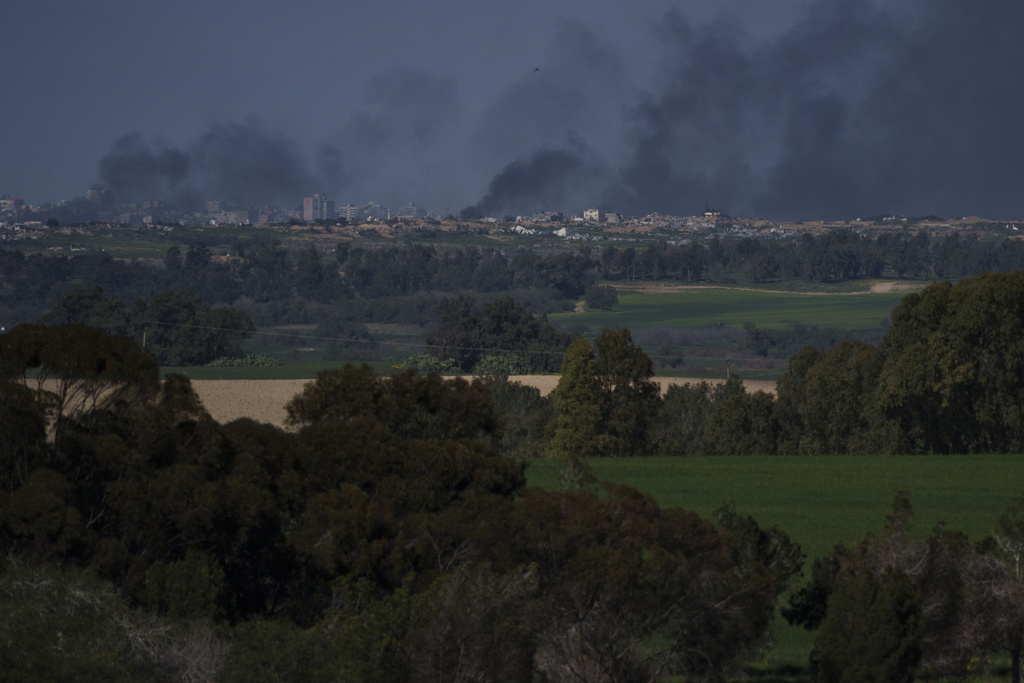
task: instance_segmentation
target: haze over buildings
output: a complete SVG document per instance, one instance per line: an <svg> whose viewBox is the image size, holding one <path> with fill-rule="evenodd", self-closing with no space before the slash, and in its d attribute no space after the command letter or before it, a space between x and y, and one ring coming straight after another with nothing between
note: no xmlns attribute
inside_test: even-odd
<svg viewBox="0 0 1024 683"><path fill-rule="evenodd" d="M627 5L612 0L500 3L353 0L345 4L252 2L70 3L41 0L10 6L0 27L0 78L7 94L0 110L0 194L35 204L84 195L97 183L110 194L87 199L204 210L209 199L224 201L223 212L272 206L305 214L304 196L342 207L409 207L472 217L558 211L573 215L591 208L633 216L659 212L693 216L709 205L736 215L794 218L848 218L872 214L1024 216L1024 88L1023 4L1016 0L965 3L954 0L653 0Z"/></svg>

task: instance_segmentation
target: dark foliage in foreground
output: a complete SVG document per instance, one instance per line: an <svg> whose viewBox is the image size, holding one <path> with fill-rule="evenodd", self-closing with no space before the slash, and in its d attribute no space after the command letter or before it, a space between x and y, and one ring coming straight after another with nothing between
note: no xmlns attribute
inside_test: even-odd
<svg viewBox="0 0 1024 683"><path fill-rule="evenodd" d="M3 489L0 493L0 550L8 559L0 575L0 599L6 607L5 633L21 633L17 651L5 647L7 671L26 671L55 646L68 654L47 664L58 675L92 670L118 681L161 670L174 677L173 658L191 657L229 681L253 676L259 671L318 680L413 681L455 678L458 671L485 678L623 680L686 672L720 678L765 637L778 598L799 566L799 551L782 532L727 514L714 523L682 510L660 510L650 497L624 487L610 487L605 494L525 490L522 462L496 454L502 427L486 384L407 372L387 379L353 366L323 373L288 405L294 432L243 420L220 426L204 411L186 377L171 375L156 386L151 356L137 348L138 365L120 365L112 380L105 363L65 365L77 386L116 389L72 410L54 411L48 384L28 389L21 379L39 354L13 354L14 342L40 329L18 330L3 336L2 414L16 425L2 442ZM122 340L99 336L89 346L101 356L124 352ZM78 636L91 630L104 644L105 660L96 662L87 640ZM70 591L81 604L73 612L56 607ZM48 421L58 428L47 438Z"/></svg>

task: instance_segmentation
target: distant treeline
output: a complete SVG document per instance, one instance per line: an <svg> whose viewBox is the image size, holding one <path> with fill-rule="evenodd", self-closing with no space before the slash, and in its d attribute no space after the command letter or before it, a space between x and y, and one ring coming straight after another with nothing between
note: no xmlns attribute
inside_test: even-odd
<svg viewBox="0 0 1024 683"><path fill-rule="evenodd" d="M653 365L626 334L606 330L595 342L596 352L585 339L573 341L562 363L560 384L553 394L554 430L547 452L571 452L581 457L640 455L811 454L1022 453L1024 444L1024 270L1013 273L991 273L954 284L940 281L905 297L892 313L892 323L880 345L846 340L825 351L807 346L790 358L787 371L778 379L776 395L761 392L747 393L737 380L713 388L707 384L674 386L660 399L651 382ZM558 429L570 430L561 446Z"/></svg>
<svg viewBox="0 0 1024 683"><path fill-rule="evenodd" d="M704 243L671 244L659 241L643 246L570 247L548 252L471 247L443 248L425 245L365 248L342 242L330 256L310 247L288 250L278 243L239 241L233 245L229 257L215 257L204 244L169 248L161 264L115 260L107 254L75 255L26 255L16 250L0 249L0 323L9 326L37 318L77 285L97 286L129 303L168 290L191 289L212 305L235 305L259 325L321 322L325 307L341 303L376 322L408 321L433 317L441 294L472 291L484 294L511 294L537 314L563 309L569 301L578 301L598 282L646 281L693 282L747 280L799 279L814 282L838 282L865 278L958 279L992 271L1010 271L1024 268L1024 242L1011 239L989 241L957 234L932 239L927 233L859 235L849 230L834 230L818 235L806 234L794 239L716 238ZM392 299L392 304L365 308L358 301ZM393 301L397 298L415 297L419 303Z"/></svg>

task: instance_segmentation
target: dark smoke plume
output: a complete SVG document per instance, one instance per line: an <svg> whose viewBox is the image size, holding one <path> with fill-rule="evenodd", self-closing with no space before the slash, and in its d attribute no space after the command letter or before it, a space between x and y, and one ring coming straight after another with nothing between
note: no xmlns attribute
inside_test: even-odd
<svg viewBox="0 0 1024 683"><path fill-rule="evenodd" d="M347 200L370 200L387 203L405 203L414 199L421 202L437 196L448 181L447 176L457 165L453 163L437 167L438 159L451 155L460 129L454 125L461 110L455 78L416 69L391 68L370 79L365 86L359 107L342 126L339 137L348 165L352 169Z"/></svg>
<svg viewBox="0 0 1024 683"><path fill-rule="evenodd" d="M725 19L699 27L672 11L656 27L663 54L660 80L634 101L620 128L625 151L606 155L616 177L593 201L608 210L639 215L656 211L691 215L709 204L735 215L762 215L778 219L849 218L887 212L920 215L981 215L1010 218L1024 216L1024 126L1020 122L1024 104L1024 42L1018 32L1024 24L1024 4L1018 0L993 0L980 4L946 0L817 0L790 30L771 41L751 41L737 22ZM548 166L538 162L537 151L551 148L542 141L496 176L485 198L473 210L507 205L502 196L530 206L553 199L542 177ZM609 142L582 132L587 146L605 151ZM532 170L542 175L533 179L523 177ZM571 173L571 163L555 167Z"/></svg>
<svg viewBox="0 0 1024 683"><path fill-rule="evenodd" d="M99 161L102 181L120 201L163 199L181 206L188 206L204 199L219 198L256 206L271 204L292 206L309 193L336 190L344 178L339 151L330 147L322 147L317 155L315 172L311 172L306 161L292 141L266 131L259 122L216 124L185 150L146 141L136 132L116 140L111 151Z"/></svg>
<svg viewBox="0 0 1024 683"><path fill-rule="evenodd" d="M473 219L485 216L499 216L528 214L579 203L577 196L602 183L603 172L599 164L581 151L564 148L538 151L529 158L512 162L491 181L487 193L479 203L462 209L461 216L465 219Z"/></svg>
<svg viewBox="0 0 1024 683"><path fill-rule="evenodd" d="M131 133L120 138L115 142L110 152L100 160L100 174L104 184L120 197L131 198L165 198L178 192L178 187L189 173L189 160L188 155L174 148L146 143L139 133Z"/></svg>
<svg viewBox="0 0 1024 683"><path fill-rule="evenodd" d="M1024 149L1024 133L1018 114L1024 104L1024 44L1017 37L1017 27L1024 25L1024 4L1007 0L968 5L948 0L919 0L881 4L866 0L823 0L813 5L804 20L775 42L755 49L746 48L729 26L719 24L699 32L674 14L661 25L669 56L663 90L638 105L632 116L634 155L622 171L618 197L628 211L690 212L707 202L738 212L783 218L852 217L885 211L905 213L1020 215L1023 208L1019 193L1006 191L1024 179L1020 159Z"/></svg>

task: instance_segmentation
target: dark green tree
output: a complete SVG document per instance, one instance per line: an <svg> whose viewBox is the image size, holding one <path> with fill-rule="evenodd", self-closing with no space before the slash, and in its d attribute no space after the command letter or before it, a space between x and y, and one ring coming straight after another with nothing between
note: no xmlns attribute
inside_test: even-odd
<svg viewBox="0 0 1024 683"><path fill-rule="evenodd" d="M108 298L104 296L102 286L89 287L77 287L66 294L59 303L39 320L40 324L54 326L77 324L96 328L111 336L129 336L130 329L127 309L121 299L115 296Z"/></svg>
<svg viewBox="0 0 1024 683"><path fill-rule="evenodd" d="M553 416L552 400L542 395L537 388L511 381L505 376L491 376L485 380L497 413L502 421L502 436L497 449L504 455L516 458L540 457L544 455L547 443L547 426Z"/></svg>
<svg viewBox="0 0 1024 683"><path fill-rule="evenodd" d="M427 334L425 341L440 358L453 358L459 367L468 371L476 362L482 350L482 334L480 330L480 315L476 298L469 294L461 294L442 299L435 327Z"/></svg>
<svg viewBox="0 0 1024 683"><path fill-rule="evenodd" d="M992 534L984 540L964 564L964 609L959 631L959 648L975 657L979 653L1001 651L1010 655L1011 683L1020 683L1024 661L1024 501L1019 500L1011 503L1000 517Z"/></svg>
<svg viewBox="0 0 1024 683"><path fill-rule="evenodd" d="M704 451L704 431L707 418L712 408L712 387L707 381L697 383L675 384L667 389L651 427L651 433L649 440L654 446L658 455L674 456L685 455L702 455Z"/></svg>
<svg viewBox="0 0 1024 683"><path fill-rule="evenodd" d="M46 431L47 421L44 405L38 402L34 393L22 383L0 378L0 423L5 427L0 433L0 489L12 490L25 484L31 472L46 461Z"/></svg>
<svg viewBox="0 0 1024 683"><path fill-rule="evenodd" d="M87 572L70 568L43 567L37 568L6 562L0 573L0 609L5 617L0 622L0 676L5 680L67 680L97 682L179 679L189 676L211 679L219 672L227 647L207 628L176 624L134 611L112 586L103 583Z"/></svg>
<svg viewBox="0 0 1024 683"><path fill-rule="evenodd" d="M759 544L761 533L751 521L742 543L732 531L719 530L690 511L659 508L649 496L623 486L608 486L607 494L558 492L527 489L517 501L509 526L509 562L516 566L535 564L541 587L532 624L537 649L535 661L546 677L559 679L632 681L657 680L672 675L722 681L745 653L762 641L771 622L776 597L789 581L789 570L776 563L777 572L768 569L771 543Z"/></svg>
<svg viewBox="0 0 1024 683"><path fill-rule="evenodd" d="M552 402L554 410L553 433L548 449L548 456L562 459L567 462L605 455L607 451L607 436L601 422L604 405L604 397L600 381L597 376L597 366L591 344L582 338L571 343L563 358L561 374L558 384L552 394Z"/></svg>
<svg viewBox="0 0 1024 683"><path fill-rule="evenodd" d="M811 454L842 454L850 452L864 452L866 444L871 444L869 410L880 364L876 348L870 345L854 342L843 342L819 356L806 373L802 401L798 408L803 426L803 434L800 444L800 452Z"/></svg>
<svg viewBox="0 0 1024 683"><path fill-rule="evenodd" d="M821 683L913 683L921 660L921 638L924 630L920 600L909 577L900 569L890 566L879 577L869 567L848 567L839 573L820 632L816 638L810 660L813 679Z"/></svg>
<svg viewBox="0 0 1024 683"><path fill-rule="evenodd" d="M656 414L660 401L660 388L652 379L654 372L653 364L642 348L633 342L628 328L616 330L605 329L594 343L597 350L596 371L604 394L602 428L607 434L607 455L620 456L648 455L651 448L648 438L650 426Z"/></svg>
<svg viewBox="0 0 1024 683"><path fill-rule="evenodd" d="M152 353L163 366L203 365L219 358L241 355L240 343L254 331L254 326L247 316L230 308L213 308L192 290L177 291L167 290L148 300L138 300L132 309L131 318L136 341Z"/></svg>
<svg viewBox="0 0 1024 683"><path fill-rule="evenodd" d="M779 426L779 452L785 454L796 454L800 452L800 444L805 432L804 410L808 400L808 374L821 357L821 352L812 346L804 346L798 353L790 357L787 370L776 382L776 394L775 411Z"/></svg>
<svg viewBox="0 0 1024 683"><path fill-rule="evenodd" d="M762 391L748 393L744 391L732 395L717 403L707 418L704 434L704 448L707 455L775 454L777 448L779 429L774 410L774 396Z"/></svg>
<svg viewBox="0 0 1024 683"><path fill-rule="evenodd" d="M289 423L296 425L308 425L329 421L345 422L358 418L372 419L402 438L431 439L480 439L489 443L500 435L500 425L485 383L477 378L470 382L460 378L446 379L434 373L419 375L416 370L407 370L389 377L380 377L368 366L345 364L342 368L321 371L314 382L310 383L286 405Z"/></svg>
<svg viewBox="0 0 1024 683"><path fill-rule="evenodd" d="M991 273L955 284L940 282L907 296L892 314L892 326L882 347L883 363L878 382L877 399L880 410L898 426L899 450L906 452L1021 452L1024 448L1024 344L1024 272Z"/></svg>
<svg viewBox="0 0 1024 683"><path fill-rule="evenodd" d="M929 679L965 674L970 657L991 648L981 644L987 632L972 607L973 596L978 595L975 587L992 583L971 581L970 572L978 557L963 534L938 526L924 540L915 536L911 528L913 511L908 494L899 491L894 498L892 511L878 536L869 534L851 549L839 544L829 556L815 560L808 583L791 595L789 608L782 609L783 616L791 623L822 631L819 637L833 640L827 647L838 648L842 638L842 628L854 628L856 637L870 638L870 633L859 630L857 619L865 618L863 613L853 617L843 616L849 605L835 606L840 584L851 577L858 577L851 592L878 590L883 577L894 572L907 580L920 613L915 648L918 653L920 674ZM894 622L885 630L875 623L880 639L871 643L877 656L894 642L893 632L901 627ZM847 625L826 636L824 623L830 619ZM870 594L860 593L860 599L847 594L842 600L866 601L862 610L869 610ZM981 619L993 623L989 609Z"/></svg>
<svg viewBox="0 0 1024 683"><path fill-rule="evenodd" d="M0 336L0 359L3 377L35 388L35 402L47 409L55 424L58 441L64 427L64 420L91 411L101 403L109 409L121 409L155 394L158 381L158 367L153 357L126 338L110 336L95 328L78 325L51 327L36 325L19 325L13 330Z"/></svg>
<svg viewBox="0 0 1024 683"><path fill-rule="evenodd" d="M589 309L610 310L618 303L618 296L615 288L607 285L593 285L587 288L584 299L585 304Z"/></svg>

